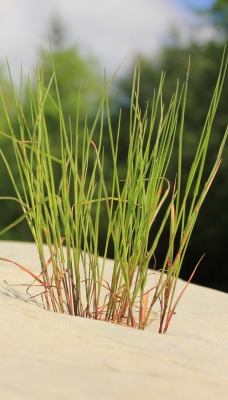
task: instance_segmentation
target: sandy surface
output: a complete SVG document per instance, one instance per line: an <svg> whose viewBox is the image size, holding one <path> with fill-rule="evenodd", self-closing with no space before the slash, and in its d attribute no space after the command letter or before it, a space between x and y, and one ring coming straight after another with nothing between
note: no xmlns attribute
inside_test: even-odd
<svg viewBox="0 0 228 400"><path fill-rule="evenodd" d="M166 335L159 335L151 328L141 331L112 324L48 312L32 303L25 302L21 296L14 293L4 282L13 283L25 283L29 278L16 266L0 261L0 399L9 400L30 400L107 399L127 400L142 399L201 399L228 399L228 294L190 284L179 305ZM40 266L36 250L33 244L0 241L0 257L9 258L35 270ZM179 289L183 287L183 283L180 279ZM19 287L18 290L23 293L23 287Z"/></svg>

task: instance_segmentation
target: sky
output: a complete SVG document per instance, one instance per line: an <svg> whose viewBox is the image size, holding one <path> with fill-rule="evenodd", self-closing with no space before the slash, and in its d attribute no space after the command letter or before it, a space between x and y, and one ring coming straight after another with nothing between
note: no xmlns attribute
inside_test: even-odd
<svg viewBox="0 0 228 400"><path fill-rule="evenodd" d="M7 56L14 77L19 75L21 63L25 72L34 67L41 47L47 45L50 31L50 24L54 16L58 17L66 28L66 33L69 44L76 45L83 56L91 54L97 58L102 69L106 68L107 72L111 74L116 70L119 64L123 62L123 71L131 62L134 55L140 54L153 57L157 57L162 45L170 43L172 39L172 32L178 33L180 42L187 43L191 37L202 42L214 37L215 33L212 27L203 22L200 17L191 12L191 7L203 6L210 6L214 0L71 0L0 0L0 63L4 64Z"/></svg>
<svg viewBox="0 0 228 400"><path fill-rule="evenodd" d="M181 3L185 5L184 6L191 8L192 7L196 9L207 7L209 7L214 4L214 0L178 0L177 2L181 4Z"/></svg>

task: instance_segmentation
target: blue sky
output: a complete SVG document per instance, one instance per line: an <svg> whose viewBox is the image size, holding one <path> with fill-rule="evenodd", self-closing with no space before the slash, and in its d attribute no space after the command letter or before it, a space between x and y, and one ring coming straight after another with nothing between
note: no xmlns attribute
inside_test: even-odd
<svg viewBox="0 0 228 400"><path fill-rule="evenodd" d="M50 23L54 15L58 15L65 26L69 43L77 46L82 55L92 54L98 59L102 69L106 67L108 73L112 74L124 59L123 70L131 63L132 57L140 53L147 56L156 57L164 44L170 41L172 31L178 32L181 43L188 43L191 37L202 42L215 37L214 29L188 8L197 5L203 6L210 4L211 0L69 0L0 0L0 63L4 63L7 55L13 74L19 75L21 62L25 72L32 68L36 63L40 47L48 43L48 38Z"/></svg>
<svg viewBox="0 0 228 400"><path fill-rule="evenodd" d="M214 0L177 0L177 2L181 4L181 3L188 7L201 8L206 8L212 6L214 2Z"/></svg>

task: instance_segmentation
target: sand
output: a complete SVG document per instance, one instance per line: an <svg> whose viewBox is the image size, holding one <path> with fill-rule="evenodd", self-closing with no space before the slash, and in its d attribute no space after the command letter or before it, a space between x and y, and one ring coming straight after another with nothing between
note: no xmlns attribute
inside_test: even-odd
<svg viewBox="0 0 228 400"><path fill-rule="evenodd" d="M201 399L228 399L228 294L191 284L190 284L179 304L168 331L165 335L158 335L152 326L143 331L102 322L48 312L33 303L23 300L23 295L17 295L3 282L14 283L25 283L32 280L14 265L0 261L0 399L9 400L31 400L105 399L125 400L144 399ZM0 257L8 258L23 264L35 271L39 271L39 261L35 246L29 243L0 241ZM178 280L178 291L184 286L184 281ZM24 293L24 287L15 287L20 293Z"/></svg>

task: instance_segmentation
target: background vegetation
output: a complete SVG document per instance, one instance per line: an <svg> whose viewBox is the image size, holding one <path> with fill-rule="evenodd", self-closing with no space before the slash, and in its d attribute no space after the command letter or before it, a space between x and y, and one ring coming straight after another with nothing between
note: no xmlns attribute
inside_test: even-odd
<svg viewBox="0 0 228 400"><path fill-rule="evenodd" d="M142 57L140 61L141 73L140 106L145 109L152 98L151 87L157 88L162 70L166 71L166 80L164 98L165 104L169 100L178 79L183 80L187 70L189 55L191 55L191 64L185 125L185 139L187 143L184 153L184 164L187 175L198 138L204 122L216 81L224 45L227 41L228 14L226 1L218 0L210 10L205 14L205 18L210 18L220 33L220 39L203 45L192 43L184 48L174 44L170 47L164 48L160 58L156 60ZM226 206L228 197L227 175L228 171L228 150L226 146L220 169L199 216L197 223L182 270L181 277L187 279L202 254L206 254L194 278L194 282L228 292L228 267L226 251L226 246L228 242L228 215ZM103 82L102 75L94 59L85 59L81 57L77 48L68 48L64 43L64 36L60 26L53 25L52 49L63 107L65 115L71 116L71 120L66 123L76 124L76 111L80 97L80 111L81 119L78 124L83 129L85 116L92 120L102 91ZM132 69L120 79L115 80L113 87L113 98L111 104L111 115L113 123L113 129L117 131L119 114L119 107L122 111L121 124L122 135L121 152L119 156L119 169L124 179L125 174L124 163L126 155L128 136L124 136L124 131L128 132L127 127L129 115L133 68L136 62L132 62ZM213 130L211 148L207 161L208 171L213 162L215 151L227 126L227 104L228 82L227 77ZM2 67L0 71L0 85L6 100L14 130L18 129L17 113L12 106L12 92L6 70ZM1 228L13 222L21 213L20 207L15 207L15 202L2 202L0 206L0 224ZM51 144L58 149L58 143L55 138L59 128L54 108L51 103L48 112L47 121ZM32 240L26 225L21 224L16 228L6 233L1 239L14 240ZM0 161L0 195L14 195L13 189L2 161ZM49 81L51 72L49 52L44 51L42 56L45 74L45 81ZM0 130L6 132L8 128L3 116L2 107L0 102ZM100 235L100 255L104 249L105 237L105 219L104 228ZM10 155L11 150L2 136L0 145L4 152ZM29 105L28 93L24 84L21 96L25 105ZM176 171L176 164L174 159L169 171L170 177L174 179ZM106 145L106 172L108 176L108 162L110 149ZM159 268L159 254L157 254L157 264ZM108 256L112 256L111 248Z"/></svg>

